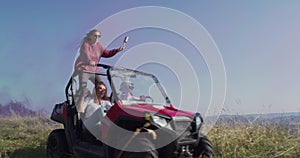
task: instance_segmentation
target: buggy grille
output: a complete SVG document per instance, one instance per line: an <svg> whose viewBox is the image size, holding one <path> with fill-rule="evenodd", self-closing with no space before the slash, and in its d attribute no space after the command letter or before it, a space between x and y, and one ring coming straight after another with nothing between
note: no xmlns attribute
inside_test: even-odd
<svg viewBox="0 0 300 158"><path fill-rule="evenodd" d="M193 120L187 117L183 116L176 116L174 117L173 118L174 124L176 132L178 135L182 135L185 136L190 134L191 124L191 123Z"/></svg>

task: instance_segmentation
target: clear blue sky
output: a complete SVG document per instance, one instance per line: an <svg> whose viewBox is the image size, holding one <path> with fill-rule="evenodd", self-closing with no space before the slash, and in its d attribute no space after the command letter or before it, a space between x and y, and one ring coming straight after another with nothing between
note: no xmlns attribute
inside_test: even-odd
<svg viewBox="0 0 300 158"><path fill-rule="evenodd" d="M43 108L49 110L56 103L64 100L64 88L72 72L75 55L82 38L89 30L108 17L126 9L144 6L155 6L171 8L191 17L203 26L209 33L218 47L224 62L227 80L227 86L224 107L226 113L300 112L300 70L300 59L300 2L296 0L268 0L264 1L254 0L241 2L237 1L190 1L186 2L178 0L167 2L133 0L125 1L94 1L90 0L82 1L60 0L46 1L31 0L21 1L3 0L0 7L0 65L0 103L4 104L11 99L22 100L29 98L31 108L38 109ZM195 60L195 55L187 53L195 51L189 43L181 38L176 38L174 33L155 29L142 29L129 32L130 40L126 49L129 50L144 42L151 42L166 43L182 52L195 68L201 87L201 93L204 101L200 104L208 104L210 91L206 84L209 80L209 73L201 57L197 56L199 60ZM114 28L120 27L137 19L121 19L118 26L113 26L108 30L102 30L104 35L114 31ZM111 59L103 59L103 63L115 63L120 54ZM117 47L121 39L117 39L106 47L111 48ZM178 103L177 93L170 92L174 101ZM162 22L169 21L173 22L178 19L161 19ZM169 70L158 68L160 72ZM195 30L187 28L192 33ZM166 82L163 75L162 82ZM145 20L147 16L141 15Z"/></svg>

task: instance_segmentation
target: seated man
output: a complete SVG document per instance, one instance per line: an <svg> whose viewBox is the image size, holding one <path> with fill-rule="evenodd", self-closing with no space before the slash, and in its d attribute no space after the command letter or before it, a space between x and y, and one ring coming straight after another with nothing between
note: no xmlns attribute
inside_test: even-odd
<svg viewBox="0 0 300 158"><path fill-rule="evenodd" d="M98 139L101 138L101 121L105 115L106 113L111 107L112 106L108 98L107 93L106 85L102 82L96 82L95 84L95 88L93 94L93 98L85 102L82 98L79 104L78 111L80 114L80 118L82 119L83 123L88 130Z"/></svg>
<svg viewBox="0 0 300 158"><path fill-rule="evenodd" d="M143 96L138 97L134 96L133 97L132 91L134 88L133 83L129 82L122 82L120 86L120 89L118 89L122 92L119 94L119 98L123 101L145 101L145 97Z"/></svg>

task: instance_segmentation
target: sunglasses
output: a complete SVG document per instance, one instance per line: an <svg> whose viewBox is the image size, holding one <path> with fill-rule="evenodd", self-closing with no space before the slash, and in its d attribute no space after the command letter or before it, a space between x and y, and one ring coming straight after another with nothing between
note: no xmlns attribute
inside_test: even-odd
<svg viewBox="0 0 300 158"><path fill-rule="evenodd" d="M102 36L100 35L94 35L92 36L100 38Z"/></svg>
<svg viewBox="0 0 300 158"><path fill-rule="evenodd" d="M98 87L96 89L95 87L96 91L106 91L106 88Z"/></svg>

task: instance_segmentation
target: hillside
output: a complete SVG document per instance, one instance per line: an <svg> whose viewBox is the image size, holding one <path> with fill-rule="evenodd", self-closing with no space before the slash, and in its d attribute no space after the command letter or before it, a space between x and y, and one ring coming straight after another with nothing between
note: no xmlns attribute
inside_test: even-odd
<svg viewBox="0 0 300 158"><path fill-rule="evenodd" d="M17 101L12 101L4 105L1 105L0 103L0 116L17 116L24 117L31 116L29 117L43 116L48 115L45 112L41 111L35 111L28 108L26 103Z"/></svg>

